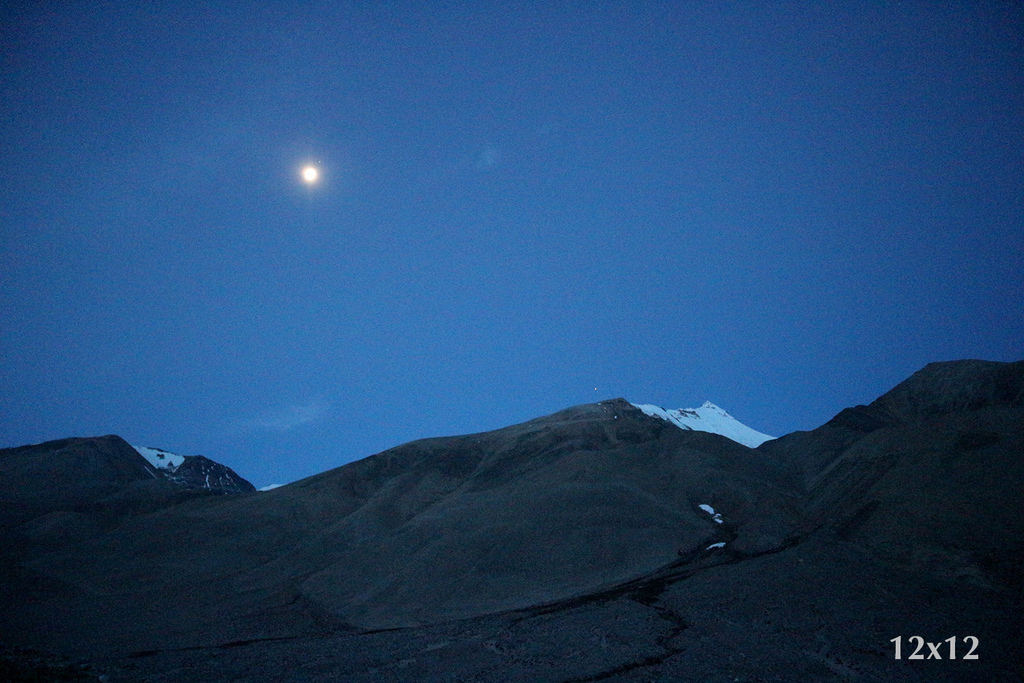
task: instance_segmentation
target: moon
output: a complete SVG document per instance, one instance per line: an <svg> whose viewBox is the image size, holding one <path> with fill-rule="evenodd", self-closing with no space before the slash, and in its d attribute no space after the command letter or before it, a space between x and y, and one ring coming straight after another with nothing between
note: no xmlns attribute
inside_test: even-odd
<svg viewBox="0 0 1024 683"><path fill-rule="evenodd" d="M319 171L314 165L307 165L301 170L302 179L308 184L312 185L319 179Z"/></svg>

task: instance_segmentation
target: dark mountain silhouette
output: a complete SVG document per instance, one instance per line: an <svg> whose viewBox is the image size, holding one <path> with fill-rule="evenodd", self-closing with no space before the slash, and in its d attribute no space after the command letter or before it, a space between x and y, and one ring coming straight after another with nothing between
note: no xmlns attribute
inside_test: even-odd
<svg viewBox="0 0 1024 683"><path fill-rule="evenodd" d="M0 638L13 665L27 667L28 649L92 663L82 676L105 675L110 680L755 680L1021 680L1021 634L1024 628L1024 363L960 361L931 364L868 406L848 408L817 430L793 433L751 449L716 434L684 431L619 399L577 407L493 432L416 441L269 492L214 496L153 476L144 459L118 438L74 439L0 451L0 578ZM940 646L942 659L911 660L913 635ZM902 637L902 659L894 660L895 637ZM976 638L978 660L963 660L974 642ZM73 458L76 473L53 463Z"/></svg>
<svg viewBox="0 0 1024 683"><path fill-rule="evenodd" d="M256 490L253 486L227 467L202 456L185 456L183 464L172 472L154 467L123 439L113 435L93 438L71 438L15 448L0 450L0 529L16 529L30 521L33 528L81 523L88 517L116 518L134 512L147 511L187 499L186 491L205 493L236 493Z"/></svg>

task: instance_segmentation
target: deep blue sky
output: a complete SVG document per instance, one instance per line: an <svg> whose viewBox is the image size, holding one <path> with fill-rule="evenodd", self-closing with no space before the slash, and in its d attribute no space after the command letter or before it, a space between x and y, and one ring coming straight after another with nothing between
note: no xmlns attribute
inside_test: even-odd
<svg viewBox="0 0 1024 683"><path fill-rule="evenodd" d="M672 408L715 402L755 429L775 435L818 426L846 406L870 401L929 362L969 357L1006 361L1024 359L1024 20L1020 2L908 3L352 3L169 3L115 2L5 3L0 22L0 447L76 435L119 434L133 443L215 458L258 485L296 480L415 438L490 430L578 404L617 396ZM323 182L309 189L298 171L307 160L319 163Z"/></svg>

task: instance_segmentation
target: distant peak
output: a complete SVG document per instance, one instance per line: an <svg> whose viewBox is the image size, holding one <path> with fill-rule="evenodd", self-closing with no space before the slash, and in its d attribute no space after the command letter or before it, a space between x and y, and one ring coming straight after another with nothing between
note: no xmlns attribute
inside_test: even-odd
<svg viewBox="0 0 1024 683"><path fill-rule="evenodd" d="M148 461L153 467L172 472L176 470L184 461L184 456L173 453L157 448L137 446L132 447Z"/></svg>
<svg viewBox="0 0 1024 683"><path fill-rule="evenodd" d="M739 422L723 409L709 401L705 401L700 408L691 408L667 410L658 406L647 404L631 404L648 415L660 418L670 422L683 429L695 431L700 431L719 434L748 447L754 448L775 437L761 433Z"/></svg>
<svg viewBox="0 0 1024 683"><path fill-rule="evenodd" d="M182 456L159 448L136 446L131 446L170 482L187 489L204 489L218 493L233 493L256 490L252 484L241 477L230 468L201 455Z"/></svg>

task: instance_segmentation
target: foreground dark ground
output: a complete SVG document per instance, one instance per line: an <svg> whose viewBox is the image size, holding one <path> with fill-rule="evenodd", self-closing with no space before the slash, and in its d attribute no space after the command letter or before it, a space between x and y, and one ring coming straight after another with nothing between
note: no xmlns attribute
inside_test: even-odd
<svg viewBox="0 0 1024 683"><path fill-rule="evenodd" d="M654 577L611 592L533 609L417 628L236 643L135 653L131 656L91 661L86 669L65 661L53 680L162 681L553 681L1021 681L1022 623L998 594L962 585L926 581L881 565L851 544L837 540L811 540L779 552L711 568L690 577ZM910 661L905 638L917 634L934 643L958 635L958 655L967 654L961 637L971 635L979 638L978 660L948 660L947 643L942 646L943 660ZM891 637L904 635L903 659L896 662Z"/></svg>
<svg viewBox="0 0 1024 683"><path fill-rule="evenodd" d="M81 477L68 479L58 508L46 486L30 487L57 457L45 449L0 452L0 482L21 481L19 492L5 491L0 673L13 680L242 681L1023 681L1024 668L1024 365L967 361L931 365L870 405L848 409L820 428L747 449L715 435L683 432L617 401L583 406L493 433L416 442L267 494L203 497L163 489L133 472L115 437L61 446L110 480L102 491L74 489ZM713 503L726 522L716 525L697 506ZM914 660L914 635L927 642ZM895 659L895 637L902 637L901 659Z"/></svg>

